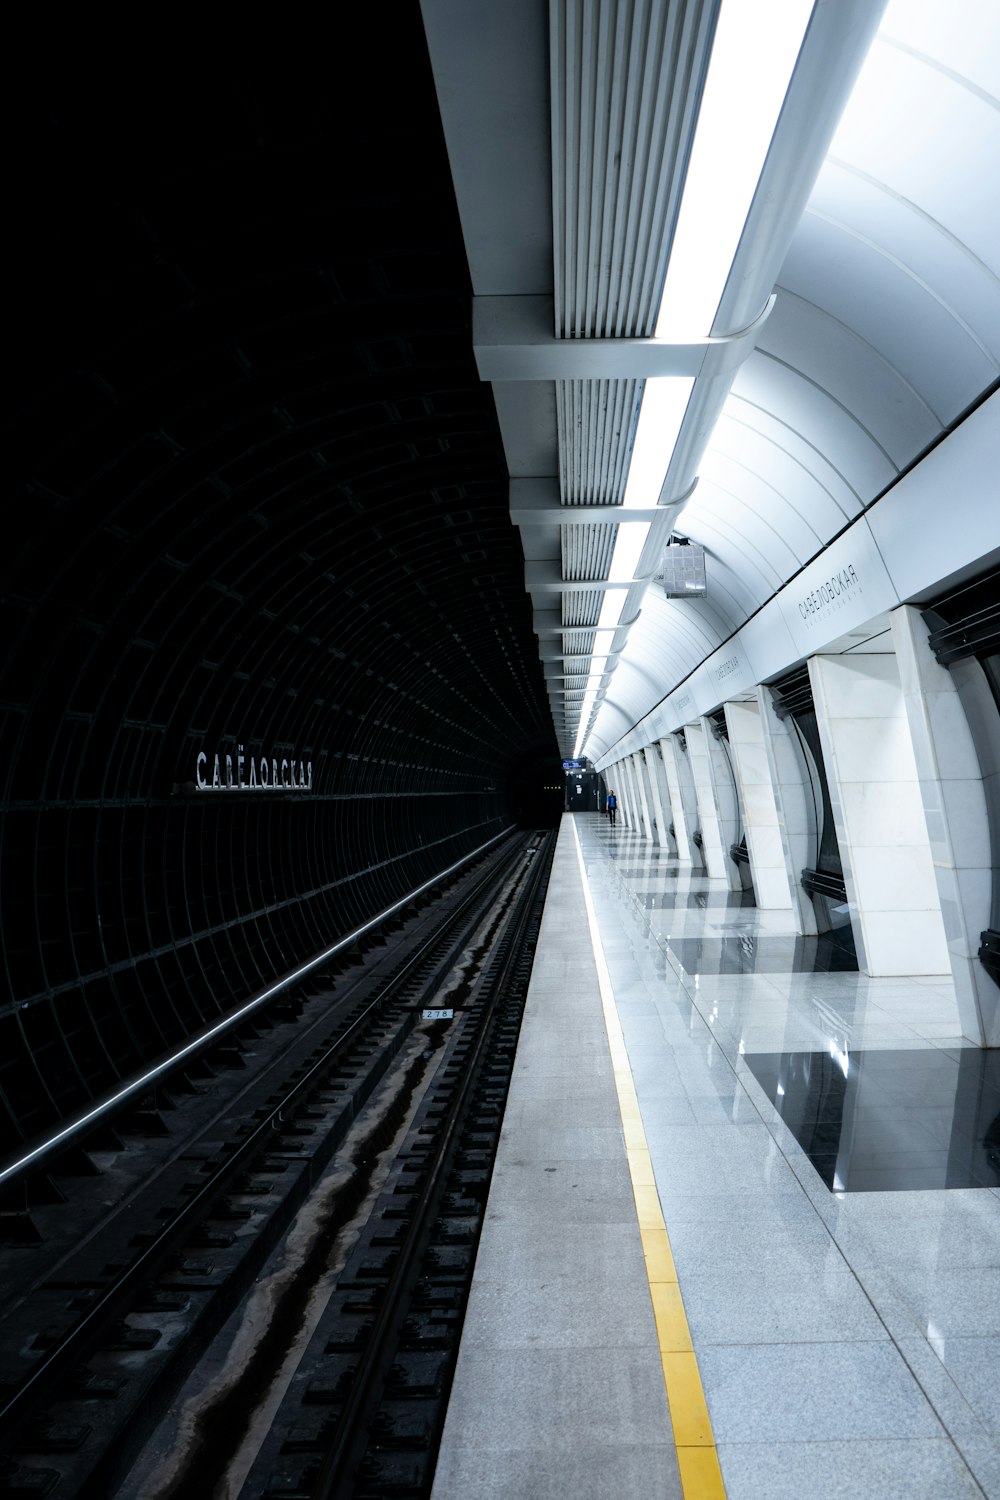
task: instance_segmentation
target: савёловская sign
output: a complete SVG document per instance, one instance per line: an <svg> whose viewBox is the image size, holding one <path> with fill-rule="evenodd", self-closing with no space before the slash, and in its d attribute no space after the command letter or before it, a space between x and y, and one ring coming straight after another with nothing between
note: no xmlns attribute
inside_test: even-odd
<svg viewBox="0 0 1000 1500"><path fill-rule="evenodd" d="M200 750L196 759L196 786L198 791L265 790L276 791L311 790L313 786L313 761L274 755L253 756L245 754L243 745L238 745L236 754L215 753L211 760L206 752Z"/></svg>

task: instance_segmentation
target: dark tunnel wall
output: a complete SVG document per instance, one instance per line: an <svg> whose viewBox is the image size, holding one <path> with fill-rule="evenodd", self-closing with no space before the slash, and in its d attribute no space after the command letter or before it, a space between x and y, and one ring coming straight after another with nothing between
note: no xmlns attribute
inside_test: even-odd
<svg viewBox="0 0 1000 1500"><path fill-rule="evenodd" d="M3 675L0 681L3 793L0 898L6 989L0 1009L0 1146L36 1135L510 822L551 822L556 747L533 636L492 399L471 362L469 285L416 4L393 7L392 29L376 21L334 65L318 38L300 37L292 54L233 64L143 66L124 77L113 60L27 51L6 105L17 233L7 240L7 286L18 312L7 355L8 524L2 556ZM196 789L199 751L210 782L216 753L245 776L313 780L307 788Z"/></svg>

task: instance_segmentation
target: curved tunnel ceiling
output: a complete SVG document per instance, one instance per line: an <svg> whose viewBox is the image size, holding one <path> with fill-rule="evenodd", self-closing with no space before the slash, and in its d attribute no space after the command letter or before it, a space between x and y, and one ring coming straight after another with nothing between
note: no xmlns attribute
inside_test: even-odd
<svg viewBox="0 0 1000 1500"><path fill-rule="evenodd" d="M776 305L749 360L742 367L701 464L699 484L677 527L708 549L712 596L702 604L647 599L632 644L638 660L660 664L657 694L639 680L627 691L620 672L594 730L595 747L609 745L753 613L997 383L1000 372L1000 202L991 186L1000 171L1000 21L995 8L975 3L945 8L904 0L888 7L778 277ZM697 631L679 629L680 615L697 615L710 640Z"/></svg>
<svg viewBox="0 0 1000 1500"><path fill-rule="evenodd" d="M492 375L512 480L534 487L528 497L512 483L511 506L522 532L540 647L560 743L599 759L993 390L1000 370L1000 22L993 0L893 0L888 4L816 0L789 95L713 329L716 338L748 327L774 290L775 302L723 400L720 380L699 376L660 492L662 516L654 520L613 643L618 659L592 672L598 695L592 711L580 690L611 640L594 636L604 592L580 586L607 580L642 391L642 379L557 379L546 385L531 347L518 376ZM456 0L422 0L476 295L485 307L551 295L555 336L573 340L652 335L656 312L648 286L664 273L720 5L712 0L665 8L643 0L545 6L516 0L508 42L480 15L468 21ZM668 599L647 582L672 528L707 548L708 596L698 600ZM499 100L519 120L516 134L496 131ZM492 370L493 346L484 332L478 346L481 369ZM507 213L512 173L520 186L517 216Z"/></svg>
<svg viewBox="0 0 1000 1500"><path fill-rule="evenodd" d="M982 397L1000 377L1000 201L992 187L1000 173L1000 26L994 6L973 0L949 8L918 0L898 0L887 8L776 282L777 301L750 357L741 368L699 468L699 486L676 522L678 530L707 548L710 597L701 603L661 599L649 588L621 666L596 717L589 748L592 755L606 749L679 683Z"/></svg>
<svg viewBox="0 0 1000 1500"><path fill-rule="evenodd" d="M39 1133L511 823L548 817L540 790L557 754L523 587L521 550L507 510L507 475L490 391L477 378L470 346L470 287L416 5L396 8L391 27L355 16L351 57L332 70L322 37L301 35L284 58L262 43L254 62L171 62L125 74L95 40L82 55L27 48L4 102L11 164L6 290L19 315L7 338L8 521L0 568L5 651L0 686L4 818L0 854L5 991L0 1009L0 1145ZM237 788L212 791L216 755L225 784L228 754ZM378 82L357 62L378 56Z"/></svg>

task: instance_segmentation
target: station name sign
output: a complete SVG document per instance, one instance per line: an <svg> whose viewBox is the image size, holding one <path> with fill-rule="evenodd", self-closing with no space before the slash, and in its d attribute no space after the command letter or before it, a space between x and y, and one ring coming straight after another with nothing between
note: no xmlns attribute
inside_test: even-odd
<svg viewBox="0 0 1000 1500"><path fill-rule="evenodd" d="M843 535L831 544L776 596L779 611L797 655L807 656L861 627L866 628L882 613L897 607L899 596L865 517L860 517ZM765 617L774 611L765 605L753 634L754 647L747 654L768 657L767 670L757 673L758 680L772 675L783 647L772 634L769 640Z"/></svg>
<svg viewBox="0 0 1000 1500"><path fill-rule="evenodd" d="M238 745L236 754L218 752L211 757L204 751L198 752L196 759L196 784L198 791L261 790L282 792L304 791L313 789L313 762L284 756L255 756L245 754L243 745Z"/></svg>
<svg viewBox="0 0 1000 1500"><path fill-rule="evenodd" d="M831 612L831 607L838 605L842 596L848 596L859 587L859 580L854 565L849 563L843 568L829 577L803 597L799 599L798 608L801 619L806 620L812 615L821 613L824 617Z"/></svg>

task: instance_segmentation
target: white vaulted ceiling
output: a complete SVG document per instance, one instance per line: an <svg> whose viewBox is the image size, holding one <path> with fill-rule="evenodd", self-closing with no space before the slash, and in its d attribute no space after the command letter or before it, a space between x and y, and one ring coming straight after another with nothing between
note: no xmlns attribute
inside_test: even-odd
<svg viewBox="0 0 1000 1500"><path fill-rule="evenodd" d="M890 0L873 41L880 5L818 0L789 97L712 333L729 334L754 322L773 288L777 300L734 377L699 376L660 499L661 504L612 645L621 654L604 667L584 751L598 757L691 672L993 387L1000 375L1000 10L995 0ZM424 0L424 14L477 298L551 297L553 336L594 341L652 334L716 13L715 0L674 4L621 0L525 0L470 6L462 0ZM574 751L584 682L617 528L607 507L621 507L642 379L585 377L495 383L516 511L530 479L536 513L521 531L556 725L565 755ZM707 547L709 592L704 600L669 600L644 580L672 528Z"/></svg>

